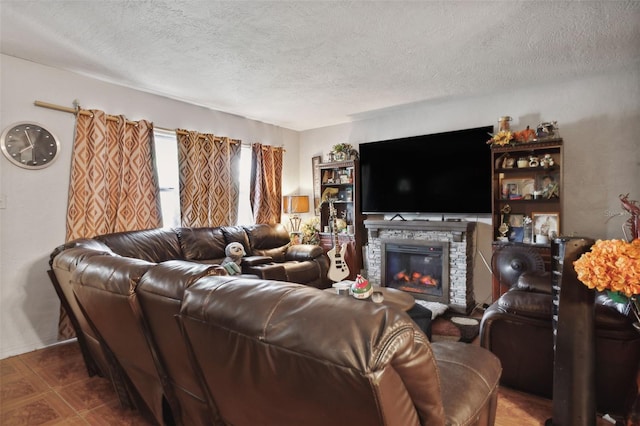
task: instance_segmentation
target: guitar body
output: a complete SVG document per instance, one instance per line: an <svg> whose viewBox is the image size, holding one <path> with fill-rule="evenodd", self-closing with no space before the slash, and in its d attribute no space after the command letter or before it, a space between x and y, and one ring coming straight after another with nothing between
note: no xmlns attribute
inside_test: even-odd
<svg viewBox="0 0 640 426"><path fill-rule="evenodd" d="M330 264L328 272L328 276L332 281L337 282L341 281L348 277L350 273L349 269L345 261L343 256L345 251L346 246L342 246L337 243L333 248L328 251L327 254L330 260Z"/></svg>

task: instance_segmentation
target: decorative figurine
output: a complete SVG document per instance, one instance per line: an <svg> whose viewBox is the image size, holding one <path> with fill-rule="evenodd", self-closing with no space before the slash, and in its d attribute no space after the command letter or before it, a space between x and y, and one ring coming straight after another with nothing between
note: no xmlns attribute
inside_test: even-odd
<svg viewBox="0 0 640 426"><path fill-rule="evenodd" d="M362 275L358 274L355 281L351 287L351 292L353 296L358 299L365 299L370 297L372 293L372 287L368 280L363 277Z"/></svg>
<svg viewBox="0 0 640 426"><path fill-rule="evenodd" d="M554 165L554 161L553 157L549 154L545 154L543 158L541 159L540 164L542 167L547 168L551 167Z"/></svg>
<svg viewBox="0 0 640 426"><path fill-rule="evenodd" d="M225 249L225 253L226 257L223 261L222 265L225 269L229 275L234 275L241 274L241 264L242 258L246 253L242 244L237 242L232 242L227 245Z"/></svg>

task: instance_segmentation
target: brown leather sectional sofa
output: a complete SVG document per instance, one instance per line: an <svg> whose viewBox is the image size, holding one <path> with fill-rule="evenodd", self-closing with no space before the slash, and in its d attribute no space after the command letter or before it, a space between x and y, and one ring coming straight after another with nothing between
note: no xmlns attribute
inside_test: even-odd
<svg viewBox="0 0 640 426"><path fill-rule="evenodd" d="M494 423L501 366L498 358L485 349L462 343L430 343L407 313L386 306L339 297L313 287L316 279L310 285L260 278L257 273L270 269L265 261L247 271L252 275L230 276L215 262L210 245L225 249L217 235L227 235L219 228L202 229L152 230L108 235L66 244L52 253L50 274L61 300L73 318L90 374L100 374L111 379L123 405L138 408L152 423L192 425L382 425L445 424L490 425ZM245 227L250 254L274 257L273 248L257 243ZM273 235L259 224L261 235ZM292 257L298 262L301 251Z"/></svg>

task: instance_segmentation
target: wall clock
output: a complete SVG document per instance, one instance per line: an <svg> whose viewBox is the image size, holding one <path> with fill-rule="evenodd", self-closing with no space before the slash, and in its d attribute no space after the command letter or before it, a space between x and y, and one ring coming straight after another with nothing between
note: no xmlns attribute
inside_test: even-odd
<svg viewBox="0 0 640 426"><path fill-rule="evenodd" d="M0 148L6 157L15 165L28 169L39 169L49 166L57 157L60 150L60 145L58 139L48 130L39 124L31 122L19 122L11 125L5 129L0 137Z"/></svg>

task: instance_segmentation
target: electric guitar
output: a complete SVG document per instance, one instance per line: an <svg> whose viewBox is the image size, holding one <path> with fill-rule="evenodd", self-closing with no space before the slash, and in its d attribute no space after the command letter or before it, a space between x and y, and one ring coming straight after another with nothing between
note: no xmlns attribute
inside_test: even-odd
<svg viewBox="0 0 640 426"><path fill-rule="evenodd" d="M334 247L327 252L327 254L330 260L330 266L328 272L328 276L332 281L337 282L344 280L350 273L349 269L346 263L343 259L343 255L346 248L339 243L337 226L336 221L336 212L331 201L329 206L330 210L330 216L332 219L334 234Z"/></svg>

